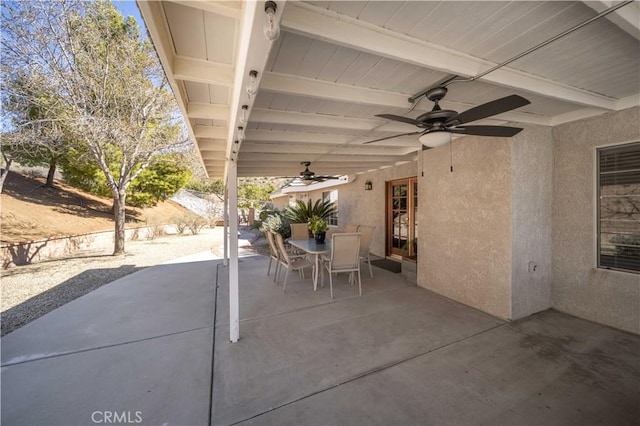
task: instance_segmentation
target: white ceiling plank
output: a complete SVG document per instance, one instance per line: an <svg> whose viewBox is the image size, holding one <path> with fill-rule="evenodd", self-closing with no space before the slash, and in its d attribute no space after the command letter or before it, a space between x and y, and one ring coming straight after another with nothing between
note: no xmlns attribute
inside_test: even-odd
<svg viewBox="0 0 640 426"><path fill-rule="evenodd" d="M174 78L178 79L225 86L231 86L233 79L233 68L230 64L217 63L176 56L173 60L173 65L172 70Z"/></svg>
<svg viewBox="0 0 640 426"><path fill-rule="evenodd" d="M349 142L355 146L375 138L369 137L358 137L342 135L313 133L266 130L246 130L247 141L280 142L291 142L320 144L341 145ZM409 147L417 145L417 138L403 137L401 138L394 138L393 143L389 144L380 143L372 146L405 146Z"/></svg>
<svg viewBox="0 0 640 426"><path fill-rule="evenodd" d="M229 110L227 105L213 104L193 102L187 103L187 116L190 118L199 119L203 119L228 120L229 116Z"/></svg>
<svg viewBox="0 0 640 426"><path fill-rule="evenodd" d="M640 14L640 4L637 2L633 2L620 8L605 17L636 39L640 41L640 21L638 17ZM590 0L588 1L583 1L586 5L598 13L602 12L617 3L610 0Z"/></svg>
<svg viewBox="0 0 640 426"><path fill-rule="evenodd" d="M246 141L242 144L241 153L298 153L323 154L327 154L340 145L318 144L280 143L275 144ZM364 147L360 145L354 146L346 146L335 152L341 155L371 155L388 157L398 155L405 155L415 151L416 147Z"/></svg>
<svg viewBox="0 0 640 426"><path fill-rule="evenodd" d="M459 75L472 76L490 68L496 64L446 48L398 34L379 27L309 5L297 3L288 5L283 15L282 26L288 30L341 45L409 63ZM613 99L504 67L486 75L483 80L541 95L586 106L614 110L616 105Z"/></svg>
<svg viewBox="0 0 640 426"><path fill-rule="evenodd" d="M195 1L181 0L168 0L174 3L212 13L236 19L239 19L241 15L241 3L234 1L211 1L199 0Z"/></svg>
<svg viewBox="0 0 640 426"><path fill-rule="evenodd" d="M357 162L361 161L367 163L373 164L378 163L384 163L388 164L394 161L401 161L407 158L403 155L389 155L385 156L371 155L346 155L338 154L331 157L331 163L344 163ZM258 164L263 164L267 162L287 161L286 158L299 157L305 154L288 153L284 154L280 153L265 153L243 152L241 147L240 152L240 159L245 163L250 161L254 161ZM324 161L329 161L325 159Z"/></svg>
<svg viewBox="0 0 640 426"><path fill-rule="evenodd" d="M254 107L250 117L250 121L269 123L277 123L294 125L317 126L339 129L344 129L369 130L374 127L385 124L385 120L372 120L348 117L286 111L266 109L255 109ZM392 132L400 132L407 131L407 125L390 123L381 130Z"/></svg>
<svg viewBox="0 0 640 426"><path fill-rule="evenodd" d="M222 139L226 139L228 131L228 127L219 127L207 126L196 125L194 128L194 133L196 138L203 138Z"/></svg>
<svg viewBox="0 0 640 426"><path fill-rule="evenodd" d="M410 107L410 103L405 95L377 90L360 88L348 85L342 85L334 83L282 74L272 73L266 73L263 78L261 85L261 89L276 92L293 94L323 99L331 99L354 103L362 103L406 108Z"/></svg>
<svg viewBox="0 0 640 426"><path fill-rule="evenodd" d="M198 146L200 150L205 151L224 152L226 144L224 139L210 139L202 138L197 141Z"/></svg>
<svg viewBox="0 0 640 426"><path fill-rule="evenodd" d="M362 103L393 108L409 108L410 104L405 96L401 94L334 83L274 73L268 73L263 77L261 88L273 92L284 93L336 101L362 104ZM505 120L536 124L548 125L548 118L540 115L515 111L500 115L500 119ZM454 102L447 102L450 106L458 111L463 111L476 105ZM396 131L409 131L408 127L401 128L390 125L383 130ZM252 117L252 120L261 121Z"/></svg>

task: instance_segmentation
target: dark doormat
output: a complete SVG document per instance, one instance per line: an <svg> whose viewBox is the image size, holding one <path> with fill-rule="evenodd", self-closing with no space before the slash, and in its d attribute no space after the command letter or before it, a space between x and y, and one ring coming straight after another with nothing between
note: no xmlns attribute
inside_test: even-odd
<svg viewBox="0 0 640 426"><path fill-rule="evenodd" d="M371 261L371 265L381 268L394 273L401 273L401 263L399 262L387 259L378 259Z"/></svg>

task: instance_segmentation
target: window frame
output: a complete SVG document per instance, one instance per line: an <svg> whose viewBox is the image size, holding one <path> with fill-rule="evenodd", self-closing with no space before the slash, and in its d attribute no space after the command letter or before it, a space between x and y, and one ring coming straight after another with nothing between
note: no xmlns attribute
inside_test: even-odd
<svg viewBox="0 0 640 426"><path fill-rule="evenodd" d="M601 260L601 196L601 153L610 150L614 150L629 145L638 145L640 148L640 140L630 140L628 141L598 146L594 148L594 199L594 263L596 269L636 275L640 275L640 266L638 270L606 265L602 265Z"/></svg>
<svg viewBox="0 0 640 426"><path fill-rule="evenodd" d="M337 189L330 189L327 191L322 191L321 196L321 201L329 201L333 203L335 207L336 212L327 219L329 226L334 227L338 227L339 223L339 219L338 218L339 214L338 207L339 193ZM335 201L331 201L331 193L335 191ZM325 198L325 194L327 194L326 196Z"/></svg>

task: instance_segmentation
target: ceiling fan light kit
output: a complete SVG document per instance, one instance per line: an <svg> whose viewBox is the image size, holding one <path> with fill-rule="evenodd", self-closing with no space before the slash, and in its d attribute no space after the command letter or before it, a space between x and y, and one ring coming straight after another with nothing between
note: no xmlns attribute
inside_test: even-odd
<svg viewBox="0 0 640 426"><path fill-rule="evenodd" d="M482 104L460 113L452 110L443 110L438 103L443 99L447 92L447 87L439 86L426 92L426 97L435 104L433 109L429 112L423 114L414 119L408 117L391 114L380 114L375 116L382 118L414 125L420 130L411 132L385 137L366 142L364 144L376 142L402 136L406 136L418 134L419 141L428 148L435 148L450 142L452 134L470 135L494 137L510 137L520 132L522 128L503 126L473 125L469 127L465 124L501 114L526 105L531 102L518 95L512 95Z"/></svg>
<svg viewBox="0 0 640 426"><path fill-rule="evenodd" d="M290 185L293 183L298 182L305 186L311 185L316 182L323 182L327 180L335 179L339 179L339 176L320 175L316 175L313 171L309 170L311 162L307 161L304 161L299 164L305 166L305 170L301 172L299 176L293 177L283 177L287 179L293 179L286 186Z"/></svg>
<svg viewBox="0 0 640 426"><path fill-rule="evenodd" d="M429 132L422 135L417 139L426 147L433 148L438 147L450 142L451 138L450 132L443 131L435 131Z"/></svg>

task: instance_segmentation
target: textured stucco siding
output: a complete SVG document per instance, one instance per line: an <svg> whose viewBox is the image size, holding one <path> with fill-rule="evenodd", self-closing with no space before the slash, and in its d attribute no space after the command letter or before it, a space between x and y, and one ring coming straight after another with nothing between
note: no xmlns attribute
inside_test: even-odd
<svg viewBox="0 0 640 426"><path fill-rule="evenodd" d="M343 227L348 224L364 225L376 227L370 251L373 254L381 257L385 256L386 243L385 238L385 189L387 181L403 178L415 177L417 173L417 162L411 162L397 166L387 168L374 172L357 175L352 183L338 186L339 226ZM367 180L372 181L373 190L365 191L364 187Z"/></svg>
<svg viewBox="0 0 640 426"><path fill-rule="evenodd" d="M552 192L553 144L551 127L527 125L524 130L511 140L512 210L512 284L511 319L519 319L551 307L551 230Z"/></svg>
<svg viewBox="0 0 640 426"><path fill-rule="evenodd" d="M613 144L640 140L640 109L638 107L557 126L553 129L554 145L553 235L552 242L553 261L552 284L552 306L561 311L635 333L640 333L640 275L596 269L596 226L595 219L596 197L595 189L596 148Z"/></svg>
<svg viewBox="0 0 640 426"><path fill-rule="evenodd" d="M418 285L507 320L511 315L511 149L509 140L472 137L466 137L456 141L452 145L424 151L423 161L424 177L419 178L419 196ZM450 172L450 147L453 160L454 171Z"/></svg>

